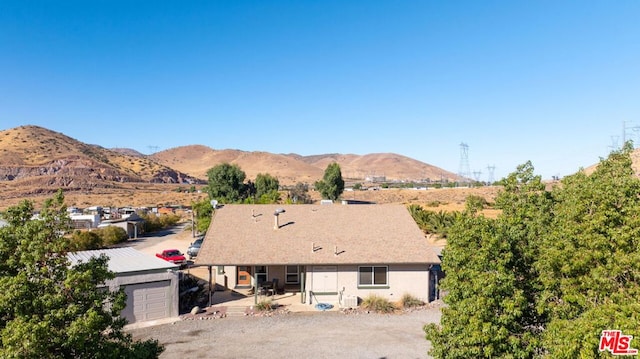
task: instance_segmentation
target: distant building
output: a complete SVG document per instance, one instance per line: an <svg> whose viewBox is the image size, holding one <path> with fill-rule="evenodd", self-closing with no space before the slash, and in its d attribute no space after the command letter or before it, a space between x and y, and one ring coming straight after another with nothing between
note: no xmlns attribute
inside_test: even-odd
<svg viewBox="0 0 640 359"><path fill-rule="evenodd" d="M144 220L141 218L134 212L125 218L108 220L102 221L98 226L98 228L103 228L109 226L115 226L123 228L127 233L130 238L137 238L140 234L144 233Z"/></svg>

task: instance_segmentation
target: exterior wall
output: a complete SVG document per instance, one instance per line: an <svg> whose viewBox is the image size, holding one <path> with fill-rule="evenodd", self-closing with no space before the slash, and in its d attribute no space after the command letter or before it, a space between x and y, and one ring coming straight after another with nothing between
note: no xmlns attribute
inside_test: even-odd
<svg viewBox="0 0 640 359"><path fill-rule="evenodd" d="M232 289L236 287L237 283L237 266L218 266L212 268L213 272L214 282L219 285L227 289L227 288ZM223 273L219 272L223 269Z"/></svg>
<svg viewBox="0 0 640 359"><path fill-rule="evenodd" d="M342 266L337 266L336 284L335 291L328 290L324 290L320 292L312 293L314 286L314 277L317 282L319 277L314 274L314 266L306 266L305 283L307 303L312 304L319 302L327 302L338 306L341 297L356 296L361 300L371 295L377 295L392 301L399 301L404 294L409 294L425 302L429 302L429 268L428 264L409 264L405 265L397 264L392 265L388 265L388 285L379 287L358 287L358 265ZM386 266L383 264L373 264L377 266ZM322 288L328 288L325 284ZM333 281L333 276L329 278Z"/></svg>
<svg viewBox="0 0 640 359"><path fill-rule="evenodd" d="M161 272L141 272L133 274L120 274L108 282L108 286L113 290L117 290L122 287L129 285L146 283L164 281L170 281L170 287L169 285L166 305L169 306L170 317L179 317L179 284L178 273L174 271L163 271Z"/></svg>
<svg viewBox="0 0 640 359"><path fill-rule="evenodd" d="M351 296L357 296L361 300L371 295L377 295L392 301L399 301L404 294L409 294L425 302L429 302L430 282L429 264L394 264L390 265L374 264L376 266L388 266L388 285L377 287L358 287L358 271L359 265L337 266L300 266L300 280L304 281L305 291L304 296L306 303L314 305L319 302L329 303L339 305L340 298L345 298ZM236 272L236 266L224 266L224 274L216 273L214 277L216 283L227 288L234 289L237 283ZM280 287L284 287L285 277L285 266L268 266L267 273L268 280L278 278Z"/></svg>
<svg viewBox="0 0 640 359"><path fill-rule="evenodd" d="M224 266L224 273L220 273L217 269L221 266L215 267L214 265L214 282L219 285L223 287L232 289L237 286L237 266ZM285 266L267 266L267 279L270 280L277 278L279 281L279 287L283 287L285 282ZM252 273L252 285L254 285L254 279L255 273ZM255 269L251 265L252 271Z"/></svg>

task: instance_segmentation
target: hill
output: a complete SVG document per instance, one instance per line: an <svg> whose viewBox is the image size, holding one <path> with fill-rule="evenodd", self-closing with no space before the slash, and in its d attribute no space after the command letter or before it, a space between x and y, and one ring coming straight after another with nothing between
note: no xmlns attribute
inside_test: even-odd
<svg viewBox="0 0 640 359"><path fill-rule="evenodd" d="M199 178L207 179L206 172L211 168L222 163L237 164L246 174L248 179L254 180L259 173L267 173L278 178L282 185L291 185L298 182L311 183L322 178L324 170L301 161L294 156L290 156L263 152L249 152L237 150L215 150L202 145L191 145L170 149L153 154L149 157L160 163Z"/></svg>
<svg viewBox="0 0 640 359"><path fill-rule="evenodd" d="M237 164L247 175L247 180L252 180L260 173L268 173L278 178L282 185L292 185L298 182L311 184L322 178L326 166L334 161L340 164L345 180L352 182L363 182L372 177L383 177L388 181L455 180L457 176L447 171L398 154L384 153L362 155L344 154L327 154L308 156L293 154L274 154L266 152L249 152L235 149L215 150L203 145L190 145L170 149L147 156L128 148L107 149L97 145L84 143L60 133L36 126L21 126L16 128L0 131L0 210L27 198L37 200L51 195L59 189L63 189L70 205L111 205L115 206L173 204L190 205L192 201L202 199L203 194L186 193L185 188L195 186L200 190L205 183L207 170L222 162ZM396 195L394 201L400 200Z"/></svg>
<svg viewBox="0 0 640 359"><path fill-rule="evenodd" d="M77 191L83 192L117 188L126 183L156 183L160 184L179 183L203 183L203 181L141 156L134 156L111 150L95 145L86 144L60 133L36 126L22 126L0 132L0 187L2 191L0 199L19 198L53 193L61 188L69 192Z"/></svg>

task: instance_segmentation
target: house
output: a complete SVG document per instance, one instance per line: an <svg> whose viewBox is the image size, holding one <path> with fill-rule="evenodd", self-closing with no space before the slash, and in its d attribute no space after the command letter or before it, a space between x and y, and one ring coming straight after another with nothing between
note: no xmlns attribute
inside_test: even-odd
<svg viewBox="0 0 640 359"><path fill-rule="evenodd" d="M195 264L217 266L214 282L227 288L257 288L260 284L277 279L279 291L301 292L301 301L306 303L329 302L344 306L355 306L358 300L374 294L396 302L406 293L428 302L432 279L430 269L441 262L434 247L430 245L405 206L389 204L381 205L364 205L334 204L330 205L225 205L216 209Z"/></svg>
<svg viewBox="0 0 640 359"><path fill-rule="evenodd" d="M130 247L118 248L75 252L67 253L72 265L76 264L81 261L86 262L92 257L97 257L103 254L109 257L108 266L109 270L115 273L115 278L105 285L114 290L124 287L127 297L126 308L120 313L130 324L176 317L179 315L179 281L178 266L174 264L144 253Z"/></svg>
<svg viewBox="0 0 640 359"><path fill-rule="evenodd" d="M109 226L116 226L124 229L127 233L130 238L138 238L138 235L144 233L144 219L143 219L135 213L129 215L125 218L106 220L101 222L98 226L98 228L103 228Z"/></svg>

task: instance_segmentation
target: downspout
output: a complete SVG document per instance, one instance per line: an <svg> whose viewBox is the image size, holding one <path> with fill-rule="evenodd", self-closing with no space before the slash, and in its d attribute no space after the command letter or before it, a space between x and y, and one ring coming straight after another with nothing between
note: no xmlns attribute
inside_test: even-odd
<svg viewBox="0 0 640 359"><path fill-rule="evenodd" d="M212 289L213 291L212 284L212 265L208 265L209 283L209 299L208 306L211 307L212 305Z"/></svg>
<svg viewBox="0 0 640 359"><path fill-rule="evenodd" d="M252 266L253 271L254 287L254 304L258 305L258 283L256 270L256 266Z"/></svg>
<svg viewBox="0 0 640 359"><path fill-rule="evenodd" d="M301 303L304 304L306 299L305 282L306 273L305 266L302 266L302 272L301 279L300 283L301 283L300 289L301 293Z"/></svg>

